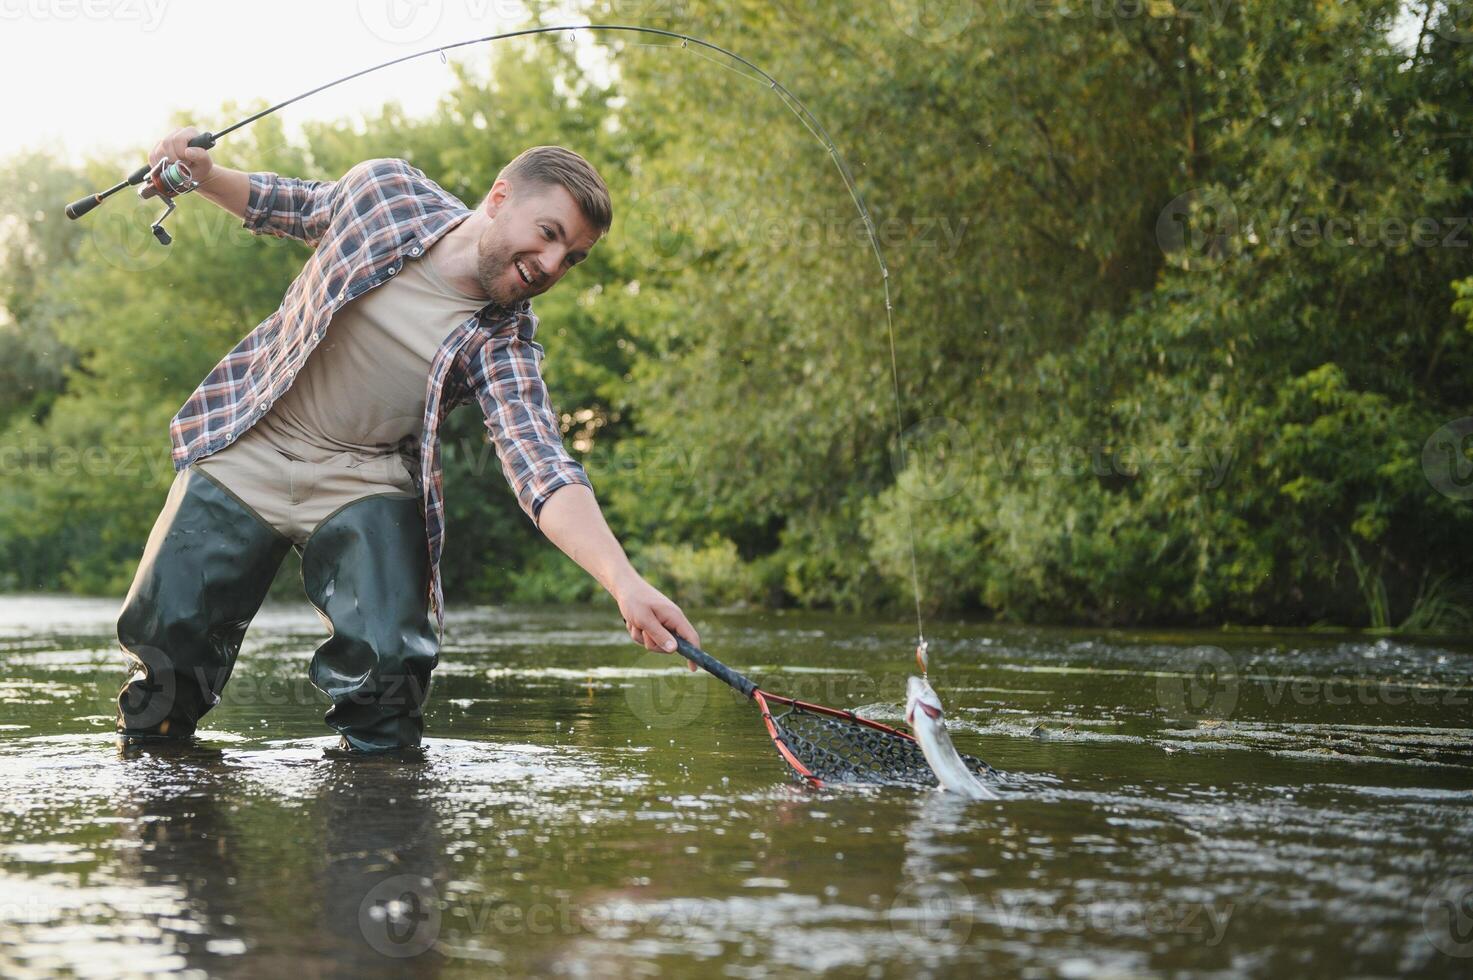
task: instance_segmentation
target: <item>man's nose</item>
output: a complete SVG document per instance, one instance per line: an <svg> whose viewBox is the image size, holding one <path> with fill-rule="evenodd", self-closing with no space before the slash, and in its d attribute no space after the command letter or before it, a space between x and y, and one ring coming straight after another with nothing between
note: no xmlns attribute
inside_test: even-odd
<svg viewBox="0 0 1473 980"><path fill-rule="evenodd" d="M569 249L559 245L553 244L537 257L538 271L541 278L556 278L563 270L563 263Z"/></svg>

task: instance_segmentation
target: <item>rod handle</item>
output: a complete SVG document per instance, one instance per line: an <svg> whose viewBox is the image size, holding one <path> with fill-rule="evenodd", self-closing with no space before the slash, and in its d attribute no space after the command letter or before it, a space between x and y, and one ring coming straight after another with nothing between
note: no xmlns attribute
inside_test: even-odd
<svg viewBox="0 0 1473 980"><path fill-rule="evenodd" d="M758 685L740 673L727 666L672 631L677 645L677 651L685 658L740 692L746 697L751 698Z"/></svg>
<svg viewBox="0 0 1473 980"><path fill-rule="evenodd" d="M65 208L65 214L70 219L75 220L89 212L103 202L98 194L90 194L69 204Z"/></svg>

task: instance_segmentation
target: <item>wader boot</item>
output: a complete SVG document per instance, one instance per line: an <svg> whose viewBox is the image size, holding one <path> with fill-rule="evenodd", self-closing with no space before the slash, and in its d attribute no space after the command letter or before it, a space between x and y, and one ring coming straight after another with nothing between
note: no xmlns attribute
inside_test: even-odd
<svg viewBox="0 0 1473 980"><path fill-rule="evenodd" d="M185 739L193 734L200 717L216 706L232 671L246 629L262 602L291 542L201 471L191 466L177 475L153 529L116 625L118 641L130 660L130 677L119 694L116 727L122 740Z"/></svg>
<svg viewBox="0 0 1473 980"><path fill-rule="evenodd" d="M331 626L332 634L317 650L310 666L311 681L333 701L325 721L342 735L341 748L357 752L385 752L419 747L423 730L422 708L438 653L438 642L428 608L428 562L425 526L417 498L394 494L377 494L347 504L317 525L303 547L301 571L306 595Z"/></svg>

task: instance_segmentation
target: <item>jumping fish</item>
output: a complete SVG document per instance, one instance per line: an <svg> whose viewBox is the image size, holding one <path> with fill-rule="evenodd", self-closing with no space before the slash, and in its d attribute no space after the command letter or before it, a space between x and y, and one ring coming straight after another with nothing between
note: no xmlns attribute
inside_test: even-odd
<svg viewBox="0 0 1473 980"><path fill-rule="evenodd" d="M978 779L966 765L952 743L944 723L942 704L938 696L925 679L913 676L908 679L907 690L906 717L927 761L943 789L971 799L997 799L1000 798Z"/></svg>

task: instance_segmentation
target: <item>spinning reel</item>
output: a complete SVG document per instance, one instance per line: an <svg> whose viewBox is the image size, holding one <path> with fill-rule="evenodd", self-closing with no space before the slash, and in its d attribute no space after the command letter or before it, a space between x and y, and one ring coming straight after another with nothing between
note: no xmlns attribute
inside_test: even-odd
<svg viewBox="0 0 1473 980"><path fill-rule="evenodd" d="M106 198L128 186L141 185L137 193L141 199L159 198L165 202L166 210L151 224L150 229L160 244L168 246L173 239L163 227L163 223L176 209L175 198L195 190L199 185L184 160L172 160L166 156L153 165L142 167L111 188L85 197L66 206L65 213L68 218L75 220L99 205ZM209 149L215 145L216 137L207 131L189 140L189 146Z"/></svg>
<svg viewBox="0 0 1473 980"><path fill-rule="evenodd" d="M193 177L189 168L182 160L171 162L168 157L164 157L150 169L138 192L140 198L145 199L157 196L165 202L166 210L149 226L157 240L164 245L171 244L171 238L161 225L176 209L175 197L194 190L200 185Z"/></svg>

